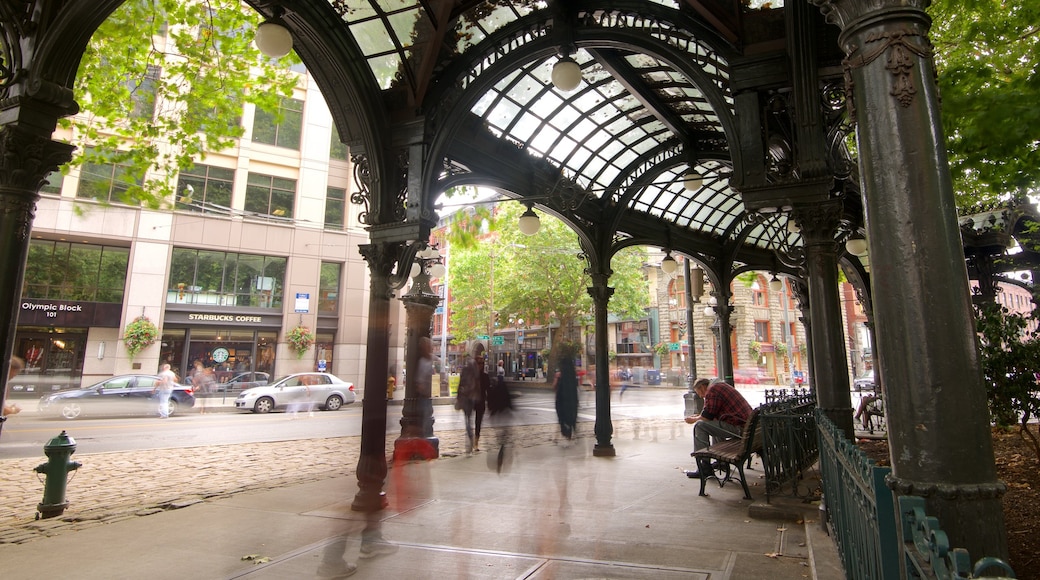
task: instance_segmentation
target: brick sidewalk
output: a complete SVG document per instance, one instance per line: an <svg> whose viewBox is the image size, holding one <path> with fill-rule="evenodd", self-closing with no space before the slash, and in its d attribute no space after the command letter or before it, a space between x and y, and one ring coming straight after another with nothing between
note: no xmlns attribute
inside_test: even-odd
<svg viewBox="0 0 1040 580"><path fill-rule="evenodd" d="M0 460L3 476L0 487L0 544L22 543L71 531L180 508L213 498L220 498L247 491L276 488L354 474L358 459L361 437L343 437L292 441L74 455L84 465L70 475L66 500L70 503L63 515L45 520L35 520L37 506L43 496L43 480L33 471L46 457ZM558 437L558 425L512 426L511 438L517 446L526 447L550 443ZM623 432L638 434L643 429L675 428L676 420L627 420L614 421L615 439ZM439 431L441 457L464 454L465 431ZM589 445L593 443L592 422L583 422L578 426ZM485 427L482 441L493 442L495 427ZM395 437L387 436L387 457L391 458Z"/></svg>

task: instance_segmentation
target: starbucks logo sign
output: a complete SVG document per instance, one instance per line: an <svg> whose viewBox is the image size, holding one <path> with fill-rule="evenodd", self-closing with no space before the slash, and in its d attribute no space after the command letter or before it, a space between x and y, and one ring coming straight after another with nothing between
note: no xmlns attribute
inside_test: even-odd
<svg viewBox="0 0 1040 580"><path fill-rule="evenodd" d="M212 351L211 356L214 361L218 363L222 363L228 360L229 356L229 352L226 348L218 347Z"/></svg>

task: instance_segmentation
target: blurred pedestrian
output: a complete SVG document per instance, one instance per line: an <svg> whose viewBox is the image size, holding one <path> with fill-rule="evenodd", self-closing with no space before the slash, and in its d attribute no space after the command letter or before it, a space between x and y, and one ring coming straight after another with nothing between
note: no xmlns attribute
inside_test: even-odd
<svg viewBox="0 0 1040 580"><path fill-rule="evenodd" d="M23 360L17 356L11 356L9 364L9 369L8 382L21 372L24 368L25 364ZM8 402L5 397L1 415L6 417L21 412L21 407L12 402ZM5 382L5 388L8 386Z"/></svg>
<svg viewBox="0 0 1040 580"><path fill-rule="evenodd" d="M461 374L458 390L456 408L463 411L467 436L467 452L479 451L479 440L485 407L486 395L490 387L490 379L484 368L484 359L483 354L478 354L473 357L472 363L464 367ZM475 414L475 422L471 416Z"/></svg>
<svg viewBox="0 0 1040 580"><path fill-rule="evenodd" d="M433 427L432 385L434 373L433 346L432 340L428 337L419 337L419 356L416 373L416 397L422 417L421 426L422 430L421 437L433 437Z"/></svg>
<svg viewBox="0 0 1040 580"><path fill-rule="evenodd" d="M578 410L578 382L573 355L569 349L562 349L553 385L555 393L556 410L560 426L561 434L569 441L573 436L576 426Z"/></svg>
<svg viewBox="0 0 1040 580"><path fill-rule="evenodd" d="M505 471L511 462L512 452L509 427L513 408L512 399L505 382L505 372L501 361L499 361L499 372L493 380L487 394L487 408L490 416L489 421L494 428L497 440L490 450L488 457L488 463L489 467L499 473Z"/></svg>
<svg viewBox="0 0 1040 580"><path fill-rule="evenodd" d="M153 389L153 393L158 392L158 410L160 418L168 418L170 410L169 402L178 377L172 370L170 364L164 363L159 374L160 380L158 385Z"/></svg>

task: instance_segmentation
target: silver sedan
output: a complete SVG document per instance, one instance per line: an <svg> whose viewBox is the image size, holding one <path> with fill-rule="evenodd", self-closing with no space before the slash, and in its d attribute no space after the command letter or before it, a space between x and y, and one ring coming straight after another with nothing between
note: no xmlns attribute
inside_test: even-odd
<svg viewBox="0 0 1040 580"><path fill-rule="evenodd" d="M346 404L353 404L356 400L354 385L328 373L308 372L285 376L270 384L247 389L241 392L235 400L235 408L256 413L267 413L275 410L300 411L311 411L315 409L334 411Z"/></svg>

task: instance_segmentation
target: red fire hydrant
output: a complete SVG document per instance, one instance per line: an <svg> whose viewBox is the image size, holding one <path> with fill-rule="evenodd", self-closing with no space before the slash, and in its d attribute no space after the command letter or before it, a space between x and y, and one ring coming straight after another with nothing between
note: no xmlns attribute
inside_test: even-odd
<svg viewBox="0 0 1040 580"><path fill-rule="evenodd" d="M76 449L76 441L63 430L59 435L48 441L44 448L48 461L36 467L34 472L46 474L44 495L43 500L38 506L37 519L54 517L61 515L68 505L66 498L66 488L68 472L77 469L83 464L69 459Z"/></svg>

